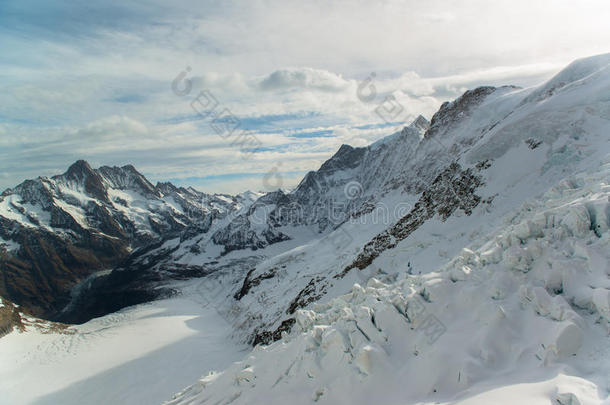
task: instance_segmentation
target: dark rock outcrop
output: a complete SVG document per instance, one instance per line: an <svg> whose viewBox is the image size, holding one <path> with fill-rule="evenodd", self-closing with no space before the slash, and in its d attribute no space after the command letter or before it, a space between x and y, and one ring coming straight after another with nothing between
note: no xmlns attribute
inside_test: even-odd
<svg viewBox="0 0 610 405"><path fill-rule="evenodd" d="M390 228L376 236L363 247L362 251L353 262L333 278L342 278L351 270L356 268L363 269L370 265L383 251L393 248L401 241L405 239L427 221L437 215L443 222L458 209L463 210L466 215L471 215L472 211L481 201L481 197L475 194L476 189L483 184L481 176L477 175L473 169L467 169L463 170L459 164L453 163L439 175L423 193L411 211Z"/></svg>
<svg viewBox="0 0 610 405"><path fill-rule="evenodd" d="M475 89L466 91L464 94L454 101L450 102L448 101L442 104L438 112L434 114L430 122L430 125L424 136L425 138L436 137L442 137L443 134L449 132L457 124L468 117L472 111L482 103L486 97L496 91L496 88L491 86L483 86Z"/></svg>
<svg viewBox="0 0 610 405"><path fill-rule="evenodd" d="M281 323L275 330L271 331L262 331L257 333L253 339L252 344L254 347L260 344L267 345L271 343L280 339L283 332L290 332L291 328L296 322L296 318L288 318L281 322Z"/></svg>

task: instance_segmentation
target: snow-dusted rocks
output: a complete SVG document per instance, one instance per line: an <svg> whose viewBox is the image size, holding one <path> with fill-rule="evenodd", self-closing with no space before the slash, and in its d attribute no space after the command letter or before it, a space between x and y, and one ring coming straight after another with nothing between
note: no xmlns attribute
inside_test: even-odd
<svg viewBox="0 0 610 405"><path fill-rule="evenodd" d="M77 161L63 175L26 181L14 188L4 191L0 197L0 249L8 253L0 259L0 271L5 281L0 284L0 294L22 305L28 311L47 318L72 321L90 319L85 315L76 319L61 313L70 300L70 293L75 284L84 280L94 272L115 267L128 258L133 250L195 231L199 234L207 232L215 222L251 203L245 198L203 194L193 189L178 188L167 182L154 186L132 166L91 168L87 162ZM120 305L128 305L152 299L159 295L148 286L142 285L131 292L134 298Z"/></svg>

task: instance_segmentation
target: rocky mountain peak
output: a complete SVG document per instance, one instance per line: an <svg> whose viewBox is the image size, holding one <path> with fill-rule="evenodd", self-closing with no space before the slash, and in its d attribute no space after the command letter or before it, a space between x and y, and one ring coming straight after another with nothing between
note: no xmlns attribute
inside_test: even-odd
<svg viewBox="0 0 610 405"><path fill-rule="evenodd" d="M180 192L179 188L174 185L170 182L157 182L155 188L165 195L176 192Z"/></svg>
<svg viewBox="0 0 610 405"><path fill-rule="evenodd" d="M104 202L109 202L106 188L103 183L103 179L101 177L96 171L92 169L88 162L83 160L79 160L71 165L63 175L56 176L52 179L62 179L68 182L73 182L82 185L87 193L94 198Z"/></svg>
<svg viewBox="0 0 610 405"><path fill-rule="evenodd" d="M46 178L40 177L36 179L29 179L12 189L7 189L2 194L2 198L14 194L19 194L24 203L33 203L40 202L43 207L47 208L53 204L53 197L51 192L45 184L49 180Z"/></svg>
<svg viewBox="0 0 610 405"><path fill-rule="evenodd" d="M72 178L81 177L94 174L93 170L87 161L83 160L78 160L69 167L65 174L66 177Z"/></svg>
<svg viewBox="0 0 610 405"><path fill-rule="evenodd" d="M132 190L137 191L148 197L160 197L159 191L140 173L131 165L126 165L122 167L116 167L102 166L97 170L107 181L109 185L120 190Z"/></svg>
<svg viewBox="0 0 610 405"><path fill-rule="evenodd" d="M319 172L324 173L330 173L341 170L353 168L359 165L367 149L368 148L355 148L344 143L335 154L320 167Z"/></svg>
<svg viewBox="0 0 610 405"><path fill-rule="evenodd" d="M410 125L411 128L417 129L424 133L430 128L430 122L426 118L421 115L419 115Z"/></svg>
<svg viewBox="0 0 610 405"><path fill-rule="evenodd" d="M18 303L37 315L50 319L81 320L99 313L87 310L88 316L74 318L62 311L71 298L71 287L96 271L115 267L133 252L188 233L206 233L213 222L250 203L238 204L227 198L214 198L190 189L179 188L169 183L162 183L159 188L154 186L130 164L122 167L109 166L93 169L85 160L79 160L70 166L64 174L50 178L42 177L24 182L12 189L6 190L0 198L0 280L0 295ZM121 305L153 299L158 293L143 291L134 280L135 291L122 293L126 300ZM111 286L123 289L126 282L122 279L111 282ZM166 199L160 188L168 193ZM128 277L139 277L137 272Z"/></svg>
<svg viewBox="0 0 610 405"><path fill-rule="evenodd" d="M259 204L263 203L268 204L276 204L286 198L286 194L280 189L277 190L272 192L270 192L259 198L256 202Z"/></svg>
<svg viewBox="0 0 610 405"><path fill-rule="evenodd" d="M475 89L466 91L465 93L453 102L448 101L442 104L438 112L434 114L430 122L429 128L424 135L425 138L441 135L449 131L458 123L469 116L472 111L485 100L485 98L494 92L497 88L490 86L483 86Z"/></svg>

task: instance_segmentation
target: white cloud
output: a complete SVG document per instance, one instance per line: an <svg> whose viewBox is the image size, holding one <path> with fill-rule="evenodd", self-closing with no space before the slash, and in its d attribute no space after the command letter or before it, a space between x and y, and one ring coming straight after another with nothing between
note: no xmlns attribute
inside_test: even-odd
<svg viewBox="0 0 610 405"><path fill-rule="evenodd" d="M265 90L309 89L332 92L338 92L346 90L349 86L349 82L344 79L339 75L324 70L308 68L293 68L289 69L276 70L260 82L260 87Z"/></svg>
<svg viewBox="0 0 610 405"><path fill-rule="evenodd" d="M245 81L243 75L237 72L227 73L209 72L205 72L198 76L193 78L193 85L197 87L206 88L212 88L226 92L241 93L249 90L248 84Z"/></svg>
<svg viewBox="0 0 610 405"><path fill-rule="evenodd" d="M342 143L365 144L393 131L374 110L391 93L403 107L403 113L394 120L407 123L421 113L429 118L443 101L456 97L466 89L481 85L514 84L528 86L541 82L574 58L608 51L610 8L603 0L575 3L564 0L475 0L467 2L382 0L378 2L335 0L292 1L264 0L232 3L192 0L176 5L157 0L143 6L137 2L123 2L112 5L91 0L86 8L71 4L70 14L85 22L78 25L45 17L45 10L52 9L54 16L64 15L61 3L43 2L12 21L9 13L0 14L0 72L0 172L7 175L0 182L0 189L30 177L62 171L76 158L87 158L94 164L132 164L159 179L204 177L210 174L264 173L280 161L285 172L314 169ZM216 135L206 122L192 120L191 99L203 88L210 89L223 107L233 112L261 139L263 150L247 162L231 142ZM169 88L173 79L189 65L193 89L188 96L177 97ZM365 101L358 97L359 86L373 73L375 96ZM320 137L314 137L317 131L327 131Z"/></svg>
<svg viewBox="0 0 610 405"><path fill-rule="evenodd" d="M76 136L111 139L116 140L119 138L124 138L130 136L139 136L146 135L148 131L145 125L128 117L115 115L94 121L81 130L77 131Z"/></svg>

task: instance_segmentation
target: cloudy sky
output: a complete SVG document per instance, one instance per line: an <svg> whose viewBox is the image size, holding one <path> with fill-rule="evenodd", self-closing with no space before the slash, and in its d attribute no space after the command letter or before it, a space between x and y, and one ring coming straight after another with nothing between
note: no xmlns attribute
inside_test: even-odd
<svg viewBox="0 0 610 405"><path fill-rule="evenodd" d="M75 159L87 159L93 166L133 164L153 181L166 180L212 192L232 192L294 186L306 171L315 169L344 143L362 146L382 137L421 114L430 118L440 104L475 86L509 84L532 86L545 80L576 58L610 51L610 3L606 1L523 0L333 1L198 1L126 0L117 2L58 0L1 0L0 9L0 191L27 178L62 173Z"/></svg>

